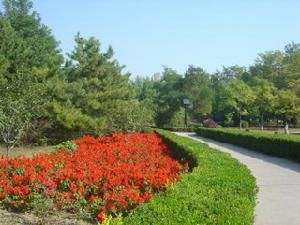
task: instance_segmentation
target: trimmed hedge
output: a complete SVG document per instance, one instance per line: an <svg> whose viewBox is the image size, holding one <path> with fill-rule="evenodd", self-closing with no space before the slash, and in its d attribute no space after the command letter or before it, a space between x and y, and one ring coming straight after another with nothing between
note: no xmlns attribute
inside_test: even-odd
<svg viewBox="0 0 300 225"><path fill-rule="evenodd" d="M179 182L169 186L166 191L159 194L152 198L149 203L143 204L139 206L126 217L113 220L111 224L119 224L142 225L150 224L157 225L178 225L213 224L217 225L226 224L252 224L254 217L254 211L256 195L256 188L255 179L251 174L248 168L229 155L210 148L206 144L202 144L188 138L178 136L168 131L158 130L157 131L177 154L185 160L188 159L191 165L191 172L186 174L182 175Z"/></svg>
<svg viewBox="0 0 300 225"><path fill-rule="evenodd" d="M204 137L209 138L223 142L231 143L240 146L260 152L265 154L291 159L296 161L300 161L300 138L296 136L291 135L287 135L277 134L249 131L242 131L234 129L218 128L216 129L199 128L195 129L195 130L198 135Z"/></svg>
<svg viewBox="0 0 300 225"><path fill-rule="evenodd" d="M188 128L184 127L169 127L165 128L162 128L162 129L175 132L193 132L195 131L195 127L186 127Z"/></svg>

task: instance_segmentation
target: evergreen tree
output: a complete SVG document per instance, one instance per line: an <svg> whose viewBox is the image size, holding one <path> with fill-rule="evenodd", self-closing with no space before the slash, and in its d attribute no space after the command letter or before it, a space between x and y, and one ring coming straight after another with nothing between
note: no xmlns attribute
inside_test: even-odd
<svg viewBox="0 0 300 225"><path fill-rule="evenodd" d="M60 49L58 49L58 43L55 39L51 33L50 29L42 23L40 18L37 12L33 11L33 3L29 0L3 0L4 11L3 16L8 20L9 20L12 27L16 32L19 38L23 40L25 46L27 47L23 54L25 54L24 58L26 63L23 67L29 68L32 70L30 74L35 76L39 76L39 79L42 79L46 77L55 75L63 61L63 57L60 54Z"/></svg>
<svg viewBox="0 0 300 225"><path fill-rule="evenodd" d="M76 45L74 51L69 55L71 60L69 64L65 69L65 81L61 82L63 87L58 87L55 93L50 109L50 113L56 116L56 120L62 125L68 128L79 128L95 134L99 134L108 133L119 130L125 130L129 129L128 124L128 109L130 105L129 101L131 98L131 92L129 84L129 74L121 74L122 67L116 61L112 59L113 51L110 46L106 52L102 53L100 47L100 42L94 38L84 39L78 33L75 38Z"/></svg>

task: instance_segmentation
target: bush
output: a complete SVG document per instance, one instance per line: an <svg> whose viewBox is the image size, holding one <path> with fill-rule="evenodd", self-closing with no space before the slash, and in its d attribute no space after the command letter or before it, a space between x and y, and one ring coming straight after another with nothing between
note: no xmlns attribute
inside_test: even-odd
<svg viewBox="0 0 300 225"><path fill-rule="evenodd" d="M169 127L167 128L162 128L165 130L176 132L194 132L194 129L196 128L190 127L185 128L187 127Z"/></svg>
<svg viewBox="0 0 300 225"><path fill-rule="evenodd" d="M146 127L140 132L143 133L149 133L153 132L153 129L150 127Z"/></svg>
<svg viewBox="0 0 300 225"><path fill-rule="evenodd" d="M234 121L232 117L232 114L230 114L226 116L225 115L225 119L223 123L221 124L226 127L230 127L234 126Z"/></svg>
<svg viewBox="0 0 300 225"><path fill-rule="evenodd" d="M71 151L75 151L77 148L78 147L77 144L72 141L66 141L54 147L55 150L58 150L62 148L63 147Z"/></svg>
<svg viewBox="0 0 300 225"><path fill-rule="evenodd" d="M248 121L242 120L241 123L242 128L248 128L249 126L249 125Z"/></svg>
<svg viewBox="0 0 300 225"><path fill-rule="evenodd" d="M210 119L207 119L203 121L203 126L207 128L217 128L218 126L218 125L214 120Z"/></svg>
<svg viewBox="0 0 300 225"><path fill-rule="evenodd" d="M254 215L255 198L256 190L255 180L248 168L229 156L229 155L210 148L206 145L190 139L178 136L167 131L161 130L156 130L164 139L167 144L184 160L189 160L191 172L180 177L180 181L177 183L168 187L166 191L157 195L148 203L140 205L127 216L123 218L121 223L119 219L111 224L127 224L141 225L147 224L164 225L169 224L176 225L183 224L187 225L202 224L252 224Z"/></svg>
<svg viewBox="0 0 300 225"><path fill-rule="evenodd" d="M298 161L300 161L300 138L296 136L290 135L290 136L279 134L274 135L273 133L253 132L247 132L234 129L215 129L197 128L196 133L201 136L224 142L230 143L250 149L266 154L281 157Z"/></svg>
<svg viewBox="0 0 300 225"><path fill-rule="evenodd" d="M165 117L165 122L161 123L163 124L158 123L159 126L160 124L160 127L165 127L163 128L172 127L183 127L186 125L184 124L185 118L185 109L181 107L180 108L179 110L175 112L170 115L167 115L166 119Z"/></svg>

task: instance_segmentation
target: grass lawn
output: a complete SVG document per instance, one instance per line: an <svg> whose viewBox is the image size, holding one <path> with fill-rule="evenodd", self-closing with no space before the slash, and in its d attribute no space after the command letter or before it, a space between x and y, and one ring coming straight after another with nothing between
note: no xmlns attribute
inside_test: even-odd
<svg viewBox="0 0 300 225"><path fill-rule="evenodd" d="M271 134L275 134L276 131L279 134L284 134L284 128L279 128L278 130L274 130L266 129L262 130L259 128L253 127L249 127L251 128L247 128L251 131L260 132ZM300 138L300 128L289 128L290 135L298 135ZM235 127L233 128L229 128L232 129L240 129ZM244 127L242 130L246 130Z"/></svg>
<svg viewBox="0 0 300 225"><path fill-rule="evenodd" d="M53 151L54 151L54 146L18 146L11 150L10 155L10 157L16 157L22 155L30 157L34 155L34 154L43 153L49 153ZM0 155L6 155L6 149L4 145L2 144L0 144Z"/></svg>

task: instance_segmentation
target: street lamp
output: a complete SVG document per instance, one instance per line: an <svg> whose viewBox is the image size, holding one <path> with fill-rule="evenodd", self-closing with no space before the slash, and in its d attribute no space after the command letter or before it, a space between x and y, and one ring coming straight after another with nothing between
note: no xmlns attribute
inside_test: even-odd
<svg viewBox="0 0 300 225"><path fill-rule="evenodd" d="M185 128L187 128L187 109L190 104L190 100L188 99L183 99L183 103L185 107L185 121L184 119Z"/></svg>

